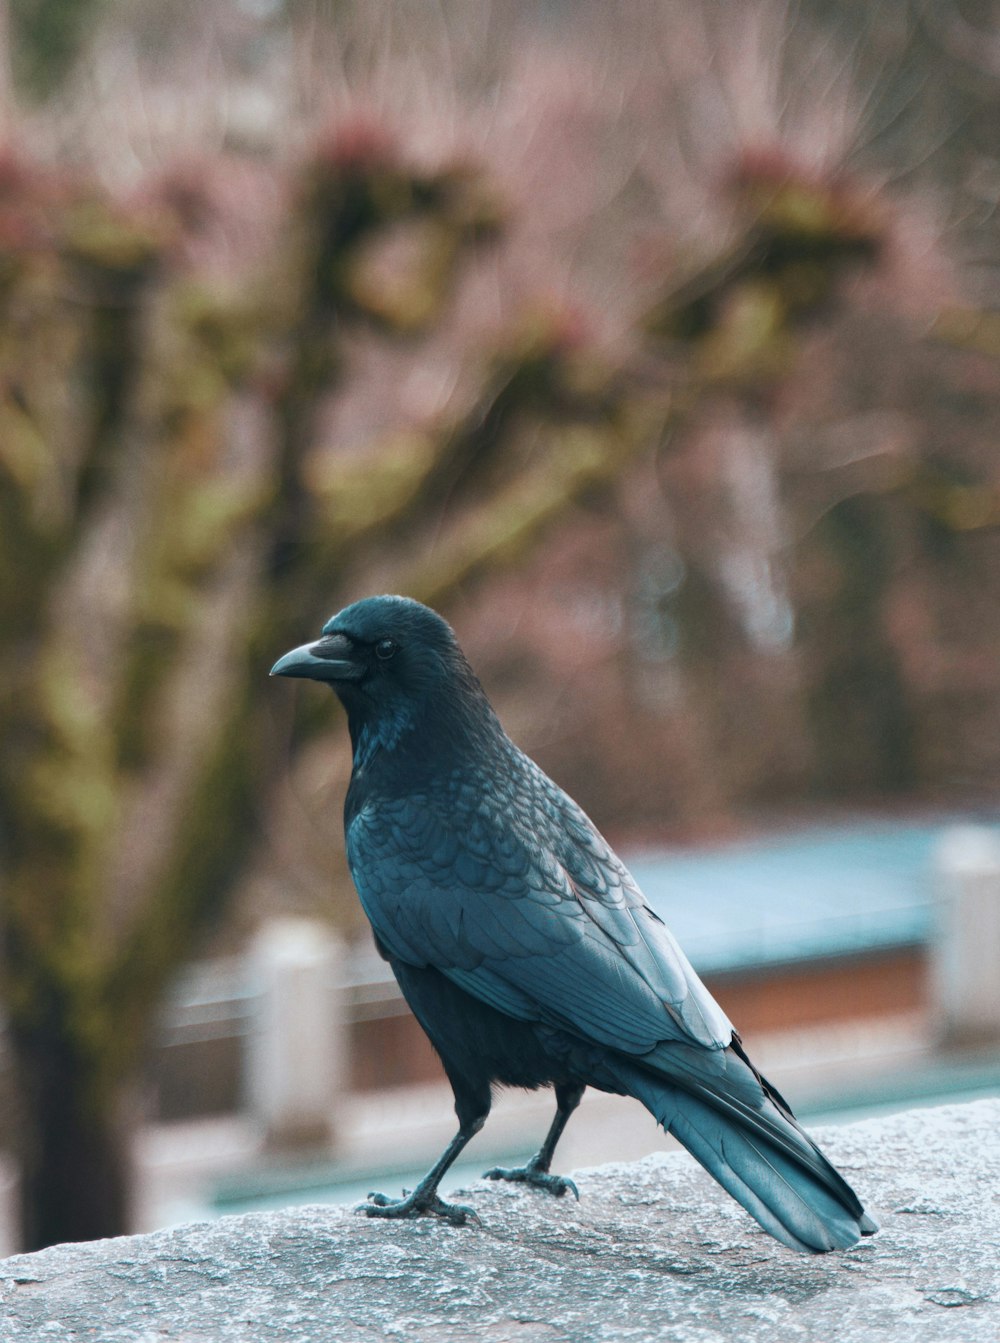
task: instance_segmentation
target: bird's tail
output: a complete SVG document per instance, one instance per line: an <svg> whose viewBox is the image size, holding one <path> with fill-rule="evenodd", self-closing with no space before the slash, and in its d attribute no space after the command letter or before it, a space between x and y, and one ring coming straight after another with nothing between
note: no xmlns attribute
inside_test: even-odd
<svg viewBox="0 0 1000 1343"><path fill-rule="evenodd" d="M737 1055L726 1049L728 1067L708 1085L694 1077L679 1085L659 1074L625 1063L620 1070L628 1092L641 1101L669 1133L673 1134L770 1235L795 1250L816 1254L849 1247L879 1227L865 1212L853 1190L798 1125L782 1098L751 1067L736 1043Z"/></svg>

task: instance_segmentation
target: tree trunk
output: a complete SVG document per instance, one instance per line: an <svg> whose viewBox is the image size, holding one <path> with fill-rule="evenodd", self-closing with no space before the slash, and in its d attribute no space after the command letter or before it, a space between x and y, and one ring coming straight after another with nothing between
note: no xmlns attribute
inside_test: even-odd
<svg viewBox="0 0 1000 1343"><path fill-rule="evenodd" d="M130 1164L129 1139L130 1129L120 1091L109 1095L97 1085L94 1067L71 1041L14 1033L13 1045L18 1081L21 1251L34 1251L56 1243L88 1240L127 1234L129 1227Z"/></svg>

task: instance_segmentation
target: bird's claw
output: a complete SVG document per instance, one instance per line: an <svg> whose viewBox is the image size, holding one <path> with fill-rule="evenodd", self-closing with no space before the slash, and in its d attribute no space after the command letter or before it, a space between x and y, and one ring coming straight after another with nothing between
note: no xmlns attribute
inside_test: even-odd
<svg viewBox="0 0 1000 1343"><path fill-rule="evenodd" d="M566 1177L551 1174L529 1165L521 1168L510 1168L494 1167L484 1173L484 1178L521 1183L540 1189L560 1198L570 1191L579 1202L579 1191L573 1180Z"/></svg>
<svg viewBox="0 0 1000 1343"><path fill-rule="evenodd" d="M457 1226L480 1222L479 1216L471 1206L447 1203L437 1195L425 1196L405 1191L406 1196L400 1199L394 1199L382 1193L376 1192L369 1193L367 1202L357 1206L354 1211L368 1216L399 1219L426 1215L439 1217Z"/></svg>

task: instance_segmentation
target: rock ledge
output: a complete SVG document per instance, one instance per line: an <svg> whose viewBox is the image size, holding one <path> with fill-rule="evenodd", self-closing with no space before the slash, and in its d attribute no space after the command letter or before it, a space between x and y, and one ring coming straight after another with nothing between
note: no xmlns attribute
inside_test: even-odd
<svg viewBox="0 0 1000 1343"><path fill-rule="evenodd" d="M779 1340L997 1343L1000 1328L1000 1099L908 1113L819 1132L822 1145L881 1217L882 1233L843 1255L803 1258L771 1241L685 1154L673 1153L579 1173L580 1204L484 1181L465 1193L483 1218L480 1227L454 1228L427 1220L406 1225L371 1221L328 1206L252 1214L141 1236L62 1247L0 1261L0 1340L13 1343L313 1343L389 1339L443 1343L455 1340L710 1343L729 1338L754 1343Z"/></svg>

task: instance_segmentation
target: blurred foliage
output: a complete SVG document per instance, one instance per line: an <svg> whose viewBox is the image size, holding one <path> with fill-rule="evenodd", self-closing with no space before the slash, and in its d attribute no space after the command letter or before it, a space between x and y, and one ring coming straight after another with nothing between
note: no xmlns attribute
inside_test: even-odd
<svg viewBox="0 0 1000 1343"><path fill-rule="evenodd" d="M805 176L793 162L775 153L743 158L729 184L749 223L725 253L713 259L652 309L646 320L651 335L699 344L699 372L716 382L734 381L750 386L787 368L790 355L781 338L792 334L798 323L819 317L833 300L847 266L876 263L886 225L874 205L857 200L843 184Z"/></svg>
<svg viewBox="0 0 1000 1343"><path fill-rule="evenodd" d="M7 10L12 42L14 75L23 92L30 98L43 100L57 91L67 78L110 0L8 0Z"/></svg>

